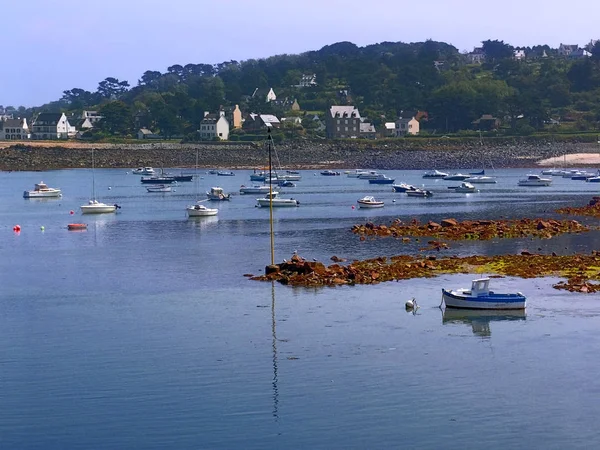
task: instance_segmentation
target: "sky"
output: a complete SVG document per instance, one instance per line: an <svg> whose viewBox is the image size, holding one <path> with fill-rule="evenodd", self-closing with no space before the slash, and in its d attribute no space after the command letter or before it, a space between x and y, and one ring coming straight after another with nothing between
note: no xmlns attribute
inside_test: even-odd
<svg viewBox="0 0 600 450"><path fill-rule="evenodd" d="M585 45L592 39L600 38L597 22L600 15L600 0L572 0L568 2L556 0L505 0L501 2L483 2L479 0L434 0L411 2L407 0L282 0L265 2L246 0L106 0L87 2L71 0L29 0L25 9L22 2L7 2L2 7L3 20L4 53L0 67L0 104L6 106L37 106L60 98L64 90L79 88L95 91L99 82L107 77L115 77L135 85L143 72L150 70L166 71L173 64L208 63L266 57L282 53L295 54L343 41L350 41L360 46L386 41L418 42L430 39L447 42L462 51L471 50L485 39L499 39L516 46L549 45L556 48L561 43Z"/></svg>

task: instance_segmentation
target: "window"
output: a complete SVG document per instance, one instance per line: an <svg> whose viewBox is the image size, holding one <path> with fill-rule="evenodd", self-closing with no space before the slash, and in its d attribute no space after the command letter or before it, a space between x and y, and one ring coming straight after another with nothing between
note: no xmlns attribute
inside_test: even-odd
<svg viewBox="0 0 600 450"><path fill-rule="evenodd" d="M348 131L348 127L346 125L345 129L346 133Z"/></svg>
<svg viewBox="0 0 600 450"><path fill-rule="evenodd" d="M339 132L340 132L340 128L338 125L337 130Z"/></svg>
<svg viewBox="0 0 600 450"><path fill-rule="evenodd" d="M348 124L348 119L345 119L345 124Z"/></svg>

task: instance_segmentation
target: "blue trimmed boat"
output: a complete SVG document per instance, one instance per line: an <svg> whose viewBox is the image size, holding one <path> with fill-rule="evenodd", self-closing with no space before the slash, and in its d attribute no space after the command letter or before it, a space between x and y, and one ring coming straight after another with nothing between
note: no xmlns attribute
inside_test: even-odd
<svg viewBox="0 0 600 450"><path fill-rule="evenodd" d="M521 310L526 308L526 298L522 293L518 292L516 294L506 293L496 293L489 290L489 278L480 278L472 281L472 285L471 289L446 290L442 288L442 299L447 308L479 309L496 310L508 310L512 309Z"/></svg>

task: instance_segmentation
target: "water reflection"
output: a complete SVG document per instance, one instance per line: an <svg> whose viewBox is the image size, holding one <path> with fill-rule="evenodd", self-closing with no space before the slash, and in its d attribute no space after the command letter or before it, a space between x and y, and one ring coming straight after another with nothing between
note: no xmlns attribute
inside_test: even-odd
<svg viewBox="0 0 600 450"><path fill-rule="evenodd" d="M195 228L203 229L207 229L213 227L218 221L218 216L208 216L204 217L200 216L198 217L188 217L188 222Z"/></svg>
<svg viewBox="0 0 600 450"><path fill-rule="evenodd" d="M444 325L451 324L465 324L471 326L473 334L483 338L487 338L491 337L490 322L497 321L503 321L526 320L526 310L471 310L463 309L445 308L442 312L442 322Z"/></svg>

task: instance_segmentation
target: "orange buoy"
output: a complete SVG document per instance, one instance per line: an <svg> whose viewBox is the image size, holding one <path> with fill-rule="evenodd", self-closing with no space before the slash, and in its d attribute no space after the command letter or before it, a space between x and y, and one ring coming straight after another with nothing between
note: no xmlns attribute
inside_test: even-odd
<svg viewBox="0 0 600 450"><path fill-rule="evenodd" d="M87 229L87 224L79 223L71 223L73 224L68 224L67 228L69 229L67 230L83 230Z"/></svg>

